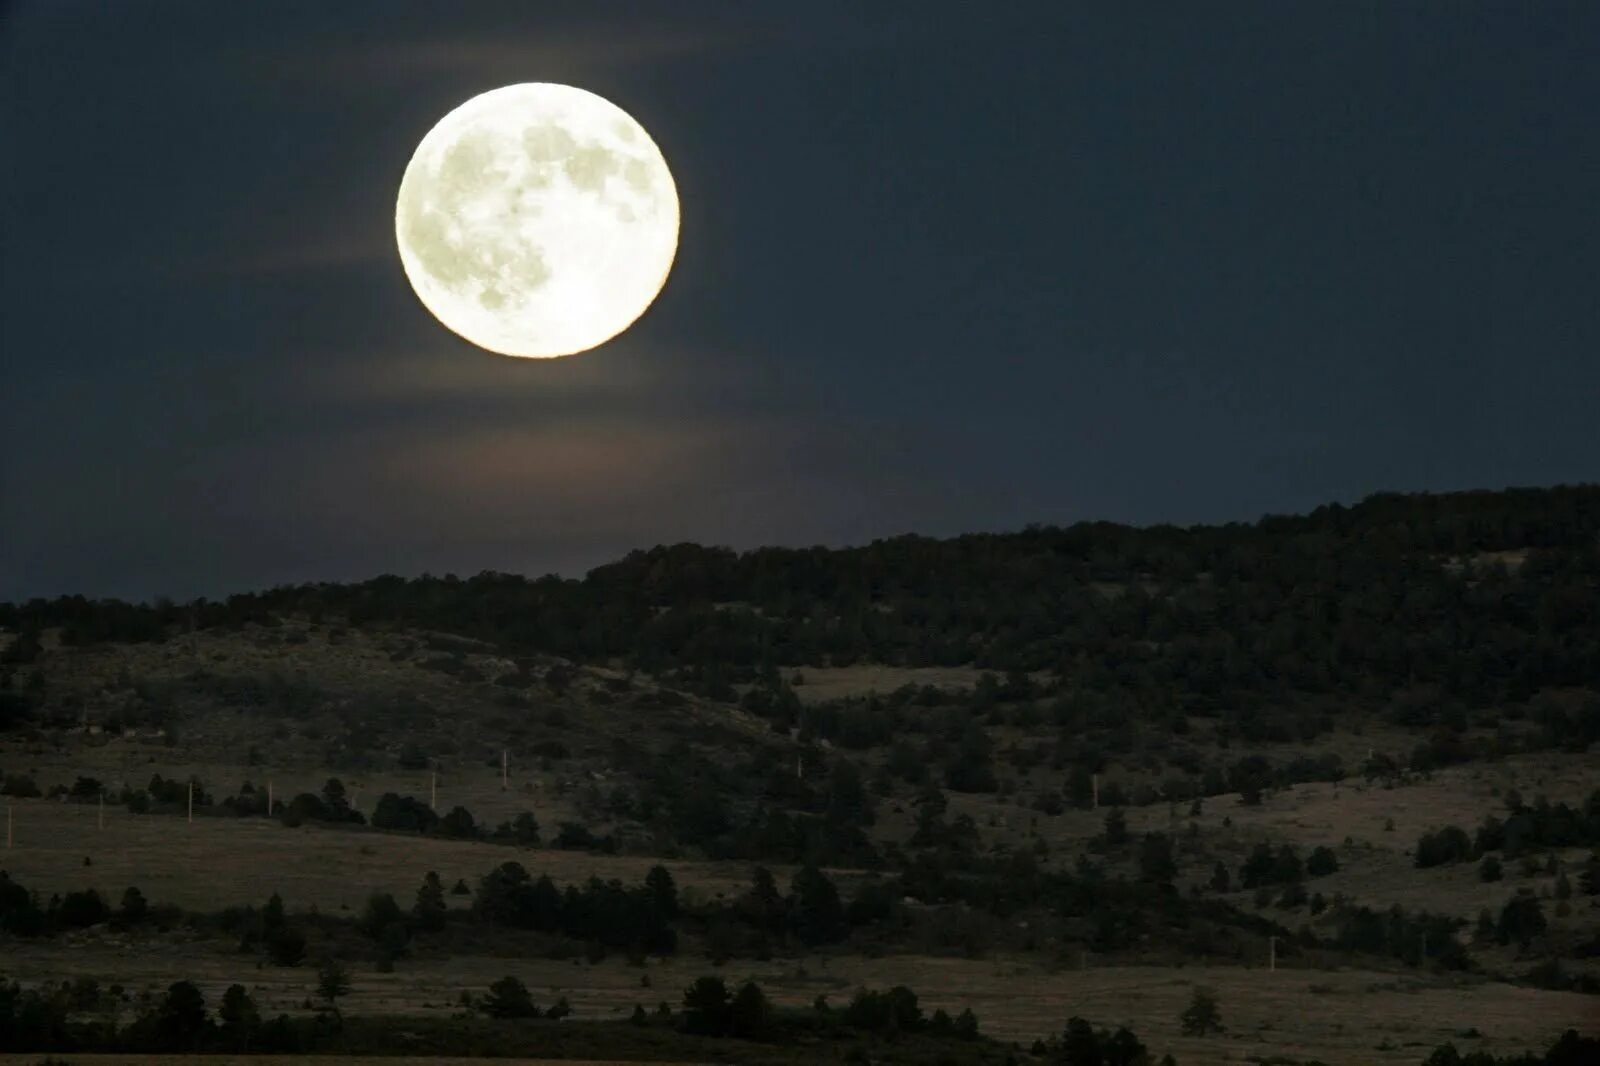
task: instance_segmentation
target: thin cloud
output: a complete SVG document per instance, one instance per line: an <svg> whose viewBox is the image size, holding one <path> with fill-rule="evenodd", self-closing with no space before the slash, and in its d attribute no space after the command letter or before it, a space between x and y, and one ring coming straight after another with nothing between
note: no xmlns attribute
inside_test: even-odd
<svg viewBox="0 0 1600 1066"><path fill-rule="evenodd" d="M607 73L737 51L767 39L767 32L746 26L702 27L635 26L622 33L613 25L576 25L509 39L504 35L466 35L456 37L382 41L317 49L274 50L253 53L250 65L259 76L275 81L311 81L337 88L364 91L419 79L464 75L483 80L547 80L551 77Z"/></svg>
<svg viewBox="0 0 1600 1066"><path fill-rule="evenodd" d="M696 349L667 347L623 338L600 349L559 360L526 360L510 358L455 345L435 351L397 351L382 349L298 357L294 377L310 394L332 403L374 407L398 406L449 399L475 400L500 398L515 406L515 417L527 417L530 403L570 404L590 402L607 405L634 400L648 401L652 410L667 400L693 400L710 392L723 401L734 395L763 396L772 385L750 359Z"/></svg>

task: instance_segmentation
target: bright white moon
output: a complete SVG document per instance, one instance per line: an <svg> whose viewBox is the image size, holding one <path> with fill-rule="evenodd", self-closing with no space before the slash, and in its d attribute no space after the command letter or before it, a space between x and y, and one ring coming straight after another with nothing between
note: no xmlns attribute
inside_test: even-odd
<svg viewBox="0 0 1600 1066"><path fill-rule="evenodd" d="M660 150L633 117L598 95L560 84L528 83L503 87L474 97L446 115L421 141L404 173L396 204L396 238L404 271L421 301L446 327L476 345L504 355L543 358L568 355L596 347L625 330L647 309L665 283L678 245L679 207L675 185Z"/></svg>

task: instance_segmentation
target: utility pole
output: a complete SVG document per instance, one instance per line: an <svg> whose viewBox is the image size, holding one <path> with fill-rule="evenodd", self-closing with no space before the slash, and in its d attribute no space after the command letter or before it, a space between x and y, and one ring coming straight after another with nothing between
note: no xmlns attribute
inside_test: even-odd
<svg viewBox="0 0 1600 1066"><path fill-rule="evenodd" d="M267 815L270 819L273 813L273 785L270 778L267 783Z"/></svg>
<svg viewBox="0 0 1600 1066"><path fill-rule="evenodd" d="M1099 790L1098 773L1092 775L1092 809L1098 809L1099 801Z"/></svg>
<svg viewBox="0 0 1600 1066"><path fill-rule="evenodd" d="M193 821L194 799L194 785L192 779L188 786L188 813L187 815L188 823L192 825Z"/></svg>
<svg viewBox="0 0 1600 1066"><path fill-rule="evenodd" d="M1276 935L1269 936L1269 971L1275 972L1276 966L1276 940L1278 939Z"/></svg>
<svg viewBox="0 0 1600 1066"><path fill-rule="evenodd" d="M508 749L503 748L502 753L502 792L508 789Z"/></svg>
<svg viewBox="0 0 1600 1066"><path fill-rule="evenodd" d="M13 844L13 804L7 803L7 817L6 846L8 850L12 848Z"/></svg>
<svg viewBox="0 0 1600 1066"><path fill-rule="evenodd" d="M430 809L437 811L437 771L433 771L431 778Z"/></svg>
<svg viewBox="0 0 1600 1066"><path fill-rule="evenodd" d="M102 789L99 795L98 812L98 828L103 830L105 826L104 819L104 812L105 808L104 799L104 790Z"/></svg>

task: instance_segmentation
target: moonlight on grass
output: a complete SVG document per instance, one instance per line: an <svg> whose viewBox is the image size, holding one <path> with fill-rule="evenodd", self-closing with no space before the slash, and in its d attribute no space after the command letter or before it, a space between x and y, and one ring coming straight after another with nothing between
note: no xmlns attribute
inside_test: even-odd
<svg viewBox="0 0 1600 1066"><path fill-rule="evenodd" d="M404 173L396 205L396 238L403 269L421 301L443 325L477 346L508 356L551 358L593 349L625 330L645 311L663 287L676 253L680 209L672 176L658 147L633 117L605 99L580 89L548 82L506 86L475 97L445 115L421 141Z"/></svg>

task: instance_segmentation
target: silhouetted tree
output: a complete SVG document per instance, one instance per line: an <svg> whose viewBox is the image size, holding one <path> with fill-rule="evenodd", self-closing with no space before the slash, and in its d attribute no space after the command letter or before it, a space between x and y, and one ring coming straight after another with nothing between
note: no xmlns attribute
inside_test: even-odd
<svg viewBox="0 0 1600 1066"><path fill-rule="evenodd" d="M1221 1033L1225 1031L1221 1022L1220 1011L1215 994L1208 989L1197 987L1192 992L1191 1001L1180 1017L1183 1033L1192 1036L1206 1036L1213 1033Z"/></svg>
<svg viewBox="0 0 1600 1066"><path fill-rule="evenodd" d="M483 1013L496 1018L525 1018L538 1017L539 1013L525 984L514 976L508 975L491 984L488 995L480 1003Z"/></svg>

